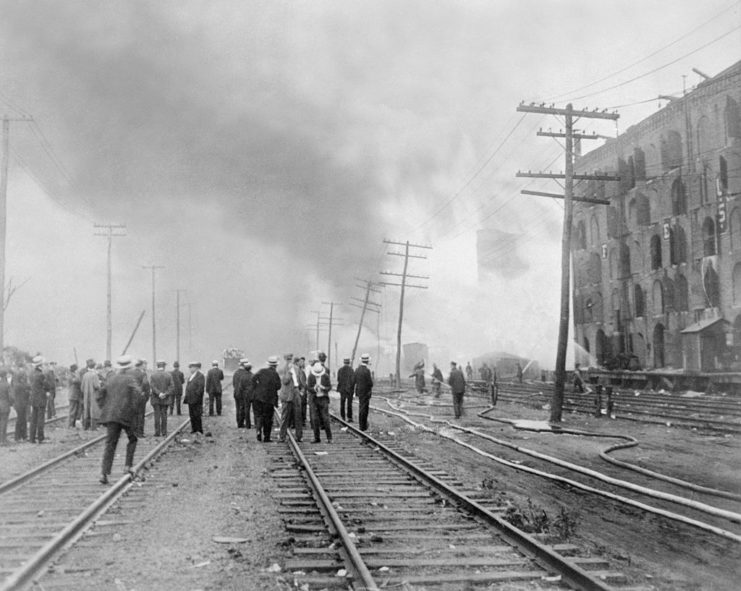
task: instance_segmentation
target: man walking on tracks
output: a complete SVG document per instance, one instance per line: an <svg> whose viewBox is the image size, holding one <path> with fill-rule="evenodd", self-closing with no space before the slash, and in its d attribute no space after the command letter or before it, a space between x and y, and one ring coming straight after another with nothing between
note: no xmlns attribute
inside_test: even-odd
<svg viewBox="0 0 741 591"><path fill-rule="evenodd" d="M206 378L206 391L208 395L209 411L209 416L214 416L214 408L216 409L216 413L219 417L222 412L222 381L224 377L223 371L219 367L218 361L212 361L212 367L208 372Z"/></svg>
<svg viewBox="0 0 741 591"><path fill-rule="evenodd" d="M151 391L151 397L150 401L154 411L155 433L155 437L167 437L167 413L171 398L173 394L173 383L171 375L165 371L166 362L161 360L157 362L157 369L152 375L150 379Z"/></svg>
<svg viewBox="0 0 741 591"><path fill-rule="evenodd" d="M437 398L441 395L441 385L444 379L441 371L437 365L433 362L432 383L432 388L434 397Z"/></svg>
<svg viewBox="0 0 741 591"><path fill-rule="evenodd" d="M463 398L465 391L466 382L462 371L457 368L456 362L451 362L451 368L448 380L448 383L451 388L453 399L454 416L457 419L461 418L463 411Z"/></svg>
<svg viewBox="0 0 741 591"><path fill-rule="evenodd" d="M183 391L183 384L185 383L185 379L184 375L180 369L179 361L173 361L173 369L170 373L172 378L174 391L169 408L169 414L172 415L176 411L179 417L181 414L181 407Z"/></svg>
<svg viewBox="0 0 741 591"><path fill-rule="evenodd" d="M343 359L343 366L337 371L337 390L340 395L340 414L343 421L347 417L348 422L353 422L352 402L355 384L355 373L352 368L350 358Z"/></svg>
<svg viewBox="0 0 741 591"><path fill-rule="evenodd" d="M278 407L278 392L281 388L281 379L276 369L279 360L275 355L268 358L268 367L260 369L252 378L253 390L253 406L255 410L255 419L258 441L270 442L273 423L274 408Z"/></svg>
<svg viewBox="0 0 741 591"><path fill-rule="evenodd" d="M247 373L244 366L247 362L247 359L241 359L238 368L233 375L233 394L235 402L237 428L245 428L245 414L246 400L245 402L246 393L243 388L242 384L246 377Z"/></svg>
<svg viewBox="0 0 741 591"><path fill-rule="evenodd" d="M205 387L205 379L203 375L200 371L201 363L193 361L189 363L189 369L191 373L186 384L184 402L189 408L189 414L191 425L191 432L196 437L196 441L199 442L198 434L203 435L202 420L204 391Z"/></svg>
<svg viewBox="0 0 741 591"><path fill-rule="evenodd" d="M139 401L137 410L136 421L134 428L137 437L142 438L145 436L144 432L145 426L146 404L150 396L151 388L146 370L146 361L142 359L138 359L132 373L138 385L142 392L142 395Z"/></svg>
<svg viewBox="0 0 741 591"><path fill-rule="evenodd" d="M370 400L372 395L373 379L372 375L368 366L370 362L370 356L367 354L362 354L360 364L355 371L355 392L359 401L359 427L361 431L367 431Z"/></svg>
<svg viewBox="0 0 741 591"><path fill-rule="evenodd" d="M285 357L286 364L281 376L281 387L279 397L282 404L281 411L281 422L279 440L281 442L285 442L287 436L288 428L292 426L295 428L295 435L298 442L302 441L303 427L301 413L301 399L299 389L300 385L297 373L297 369L294 363L292 354L287 354Z"/></svg>
<svg viewBox="0 0 741 591"><path fill-rule="evenodd" d="M32 410L29 439L31 443L43 443L44 439L44 432L45 412L47 405L49 387L47 378L42 367L44 359L38 356L33 359L33 371L31 381L31 395L30 402Z"/></svg>
<svg viewBox="0 0 741 591"><path fill-rule="evenodd" d="M254 391L252 366L247 359L244 359L244 365L245 373L240 385L244 402L245 429L248 429L252 428L252 424L250 412L252 408L255 419L255 425L257 422L257 417L256 410L254 410Z"/></svg>
<svg viewBox="0 0 741 591"><path fill-rule="evenodd" d="M323 426L325 431L327 443L332 443L332 435L329 416L329 392L332 387L329 373L322 363L319 361L312 366L307 385L310 392L314 392L310 409L312 416L313 429L314 437L311 443L320 443L320 431Z"/></svg>
<svg viewBox="0 0 741 591"><path fill-rule="evenodd" d="M132 356L121 356L117 361L118 373L112 374L97 394L97 403L101 409L100 418L101 424L105 425L107 430L106 444L103 456L100 483L105 485L109 482L108 477L111 473L114 455L122 429L126 432L128 439L125 462L124 471L130 473L132 469L135 451L138 440L134 428L137 421L137 414L142 392L134 375Z"/></svg>
<svg viewBox="0 0 741 591"><path fill-rule="evenodd" d="M82 374L81 387L83 395L83 428L86 430L97 430L97 426L100 418L100 409L95 401L100 388L100 379L95 369L95 361L89 358L86 362L86 371Z"/></svg>

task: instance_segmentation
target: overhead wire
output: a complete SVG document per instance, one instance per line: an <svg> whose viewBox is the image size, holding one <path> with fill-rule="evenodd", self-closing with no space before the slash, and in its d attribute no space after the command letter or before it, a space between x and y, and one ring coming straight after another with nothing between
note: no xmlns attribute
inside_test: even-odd
<svg viewBox="0 0 741 591"><path fill-rule="evenodd" d="M552 101L559 99L592 87L600 83L610 79L648 60L683 40L734 8L741 4L741 0L737 1L723 9L719 12L702 23L646 56L639 59L618 70L611 73L595 81L570 91L548 97L535 100L535 102Z"/></svg>

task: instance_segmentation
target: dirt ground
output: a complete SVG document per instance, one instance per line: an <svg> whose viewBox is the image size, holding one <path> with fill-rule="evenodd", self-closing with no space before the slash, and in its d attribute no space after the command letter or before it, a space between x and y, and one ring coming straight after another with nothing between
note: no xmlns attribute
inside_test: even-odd
<svg viewBox="0 0 741 591"><path fill-rule="evenodd" d="M401 442L412 452L439 465L470 485L485 488L495 495L504 492L508 501L525 508L529 499L553 517L562 507L578 516L577 534L569 541L612 560L613 569L626 573L631 584L661 590L737 590L741 555L740 545L711 534L604 499L495 463L432 434L421 433L394 418L375 413L372 422L374 428L382 432L381 436ZM740 443L736 436L595 418L580 414L569 414L564 417L564 427L607 434L627 434L641 441L639 447L615 452L616 457L687 481L741 494ZM469 409L459 424L487 433L499 439L582 465L609 475L741 513L741 503L691 492L609 465L596 454L617 441L609 438L592 438L517 430L506 424L488 421L475 416L486 407L481 399L468 398ZM507 419L547 420L548 412L500 402L490 416ZM479 439L475 444L490 453L547 471L569 476L566 472ZM431 411L410 393L402 397L404 411L429 415ZM436 417L452 419L452 408L443 395L442 404L431 409ZM380 409L390 408L378 394L372 402ZM739 527L728 522L712 521L738 533ZM475 439L447 429L456 436L473 444ZM674 504L659 505L667 509L681 512ZM649 504L658 504L643 497L639 499ZM618 489L610 489L618 494L630 495ZM422 417L413 417L416 422L423 422Z"/></svg>
<svg viewBox="0 0 741 591"><path fill-rule="evenodd" d="M236 429L231 398L227 393L224 417L204 417L204 429L212 434L203 444L194 444L188 436L176 444L145 474L146 480L134 486L125 500L104 518L120 522L117 526L96 527L59 561L55 574L41 579L49 590L69 579L71 569L77 569L75 589L114 588L128 591L154 589L168 591L243 589L285 590L291 588L292 577L281 568L289 554L284 531L271 492L275 485L268 473L266 446L255 441L254 432ZM523 507L529 499L553 516L561 506L578 514L577 530L572 542L612 561L612 569L626 573L630 584L642 589L673 590L736 590L741 556L738 544L721 540L713 535L573 490L494 463L431 434L419 433L396 419L371 410L371 435L393 440L471 485L484 488ZM642 441L639 447L619 452L615 456L691 481L735 492L741 492L738 437L598 419L582 415L567 415L564 422L567 427L609 433L626 433ZM615 440L517 431L507 425L480 419L470 407L461 423L512 442L628 479L632 477L598 459L595 453ZM60 429L52 433L53 445L0 448L0 482L57 453L60 448L89 437L90 433ZM499 403L493 417L538 420L547 418L547 412ZM698 500L740 512L739 503L689 495ZM218 543L213 539L222 535L243 538L244 542ZM450 405L435 408L436 415L452 417ZM388 408L379 391L373 398L374 407ZM506 454L494 444L485 446L488 452ZM410 395L407 409L415 408ZM337 411L338 401L333 397L332 406ZM151 419L145 429L151 434ZM468 406L482 403L471 399ZM665 489L681 495L677 488Z"/></svg>

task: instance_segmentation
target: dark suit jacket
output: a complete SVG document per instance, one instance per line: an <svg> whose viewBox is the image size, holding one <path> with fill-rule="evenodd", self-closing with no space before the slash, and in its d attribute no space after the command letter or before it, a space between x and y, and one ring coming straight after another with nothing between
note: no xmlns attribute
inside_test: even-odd
<svg viewBox="0 0 741 591"><path fill-rule="evenodd" d="M219 368L214 367L208 371L206 381L206 390L208 394L222 394L222 381L224 377L223 371Z"/></svg>
<svg viewBox="0 0 741 591"><path fill-rule="evenodd" d="M130 427L134 425L139 404L142 398L142 392L138 384L134 370L124 370L111 376L97 393L96 400L101 409L100 424L106 424L110 422L117 423Z"/></svg>
<svg viewBox="0 0 741 591"><path fill-rule="evenodd" d="M337 371L337 391L346 394L353 394L355 383L355 373L350 365L344 365Z"/></svg>
<svg viewBox="0 0 741 591"><path fill-rule="evenodd" d="M277 406L278 400L278 392L282 385L281 379L275 368L262 368L252 377L252 383L254 388L253 395L254 400L267 404Z"/></svg>
<svg viewBox="0 0 741 591"><path fill-rule="evenodd" d="M205 386L205 377L199 370L197 373L186 381L186 385L184 401L185 404L202 405L203 401Z"/></svg>
<svg viewBox="0 0 741 591"><path fill-rule="evenodd" d="M360 364L355 371L355 392L358 397L371 394L373 383L372 375L369 368L364 364Z"/></svg>

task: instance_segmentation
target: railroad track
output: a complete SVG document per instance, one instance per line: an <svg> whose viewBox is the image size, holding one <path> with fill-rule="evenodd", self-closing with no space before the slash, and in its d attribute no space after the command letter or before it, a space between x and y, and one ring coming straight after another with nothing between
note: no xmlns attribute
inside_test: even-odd
<svg viewBox="0 0 741 591"><path fill-rule="evenodd" d="M674 393L661 394L644 391L627 390L614 389L615 418L619 419L690 428L737 433L741 432L741 399L734 396L703 395L693 398L680 396ZM550 402L553 390L552 384L543 383L523 383L509 382L499 384L499 400L541 407ZM584 393L574 393L566 391L564 397L563 411L590 414L595 414L594 394ZM473 381L470 394L488 400L489 396L484 390L483 382ZM602 399L603 410L607 399L603 392Z"/></svg>
<svg viewBox="0 0 741 591"><path fill-rule="evenodd" d="M180 431L190 424L186 419L167 438L158 441L151 437L140 439L137 448L137 457L141 458L133 469L134 474L123 474L109 486L103 487L98 482L105 435L96 438L22 475L0 484L0 591L15 591L24 589L45 572L48 565L58 554L78 539L80 535L131 487L141 470L161 454ZM118 446L117 457L125 451L125 438L124 434ZM121 462L119 456L113 465L120 470ZM100 519L96 525L106 525Z"/></svg>
<svg viewBox="0 0 741 591"><path fill-rule="evenodd" d="M434 467L391 448L342 422L331 445L298 444L291 438L288 445L267 448L273 463L272 476L277 483L276 496L294 554L283 569L293 574L295 584L313 589L334 588L375 589L387 588L456 590L480 588L533 589L562 588L601 590L624 581L623 574L612 571L602 558L579 556L579 549L568 544L549 546L511 526L500 517L505 508L480 491L472 491Z"/></svg>

